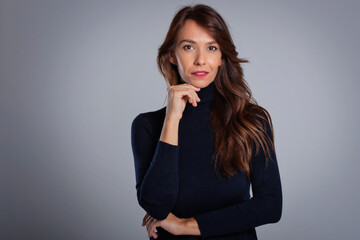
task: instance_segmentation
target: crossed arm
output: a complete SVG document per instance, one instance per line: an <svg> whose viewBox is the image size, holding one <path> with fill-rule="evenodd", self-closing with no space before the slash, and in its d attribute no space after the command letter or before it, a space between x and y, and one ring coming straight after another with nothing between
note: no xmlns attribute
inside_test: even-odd
<svg viewBox="0 0 360 240"><path fill-rule="evenodd" d="M265 155L260 151L252 160L252 169L251 178L253 197L245 202L236 204L223 208L200 214L191 218L185 219L178 218L171 213L177 197L178 189L178 163L179 149L177 145L173 145L163 141L160 139L156 142L152 136L150 122L140 114L133 122L132 127L132 144L135 162L136 176L136 185L138 201L141 207L147 212L148 216L144 221L148 220L147 228L150 235L154 234L153 230L160 225L164 229L175 235L201 235L205 237L229 234L248 230L255 227L268 223L273 223L280 220L282 209L282 193L279 172L275 152L272 152L270 160L265 168ZM267 133L271 134L269 128Z"/></svg>

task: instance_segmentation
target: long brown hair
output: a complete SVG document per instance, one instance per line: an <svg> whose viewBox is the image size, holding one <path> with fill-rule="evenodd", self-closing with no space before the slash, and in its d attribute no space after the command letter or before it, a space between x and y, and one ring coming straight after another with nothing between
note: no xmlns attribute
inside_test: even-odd
<svg viewBox="0 0 360 240"><path fill-rule="evenodd" d="M186 20L191 19L201 26L208 30L210 34L219 44L222 55L223 63L219 68L216 76L214 80L215 90L211 115L211 119L215 142L215 151L214 155L215 161L214 167L216 170L218 165L223 175L228 178L232 177L240 170L244 171L250 180L251 169L250 164L254 148L258 154L260 146L267 160L271 157L271 151L274 150L274 142L272 121L270 115L267 110L258 105L251 92L244 78L241 64L249 61L238 57L238 53L234 44L227 26L222 17L212 8L206 5L199 4L194 6L186 6L179 10L172 21L165 39L163 43L158 50L157 63L159 70L169 85L176 85L182 83L177 67L170 62L170 56L174 56L174 51L176 44L176 37L178 32L183 26Z"/></svg>

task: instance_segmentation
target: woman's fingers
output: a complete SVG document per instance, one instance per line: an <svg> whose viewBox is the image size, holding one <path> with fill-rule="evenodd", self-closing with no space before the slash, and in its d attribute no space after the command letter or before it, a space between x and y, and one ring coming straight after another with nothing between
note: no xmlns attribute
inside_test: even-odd
<svg viewBox="0 0 360 240"><path fill-rule="evenodd" d="M183 96L186 96L188 102L192 104L194 107L198 105L197 104L196 98L193 92L188 90L186 90L183 92Z"/></svg>
<svg viewBox="0 0 360 240"><path fill-rule="evenodd" d="M192 90L189 89L189 91L191 95L192 96L188 99L192 101L189 101L194 107L197 106L197 101L198 103L197 99L198 99L197 95L194 90L190 89Z"/></svg>
<svg viewBox="0 0 360 240"><path fill-rule="evenodd" d="M148 232L149 230L149 229L151 225L151 224L155 219L150 216L149 216L146 221L146 227Z"/></svg>
<svg viewBox="0 0 360 240"><path fill-rule="evenodd" d="M142 222L142 226L145 226L146 222L146 218L147 219L149 215L147 212L144 217Z"/></svg>
<svg viewBox="0 0 360 240"><path fill-rule="evenodd" d="M196 91L200 91L200 88L198 88L192 85L188 84L187 86L190 86L188 87L193 88L189 91L191 92L193 97L192 100L193 103L196 103L200 101L200 99L197 94Z"/></svg>
<svg viewBox="0 0 360 240"><path fill-rule="evenodd" d="M156 240L157 236L157 232L156 234L155 230L157 226L154 224L153 225L153 226L150 230L150 236L153 236Z"/></svg>
<svg viewBox="0 0 360 240"><path fill-rule="evenodd" d="M157 235L155 231L156 227L160 226L159 225L159 221L158 221L155 219L150 225L150 226L148 230L148 235L149 237L154 236L152 237L157 238Z"/></svg>
<svg viewBox="0 0 360 240"><path fill-rule="evenodd" d="M145 220L146 224L147 223L153 218L148 214L147 218Z"/></svg>
<svg viewBox="0 0 360 240"><path fill-rule="evenodd" d="M157 238L157 235L155 231L154 231L158 225L159 226L158 222L155 218L151 217L148 213L146 213L143 219L142 226L146 226L149 238L152 237Z"/></svg>
<svg viewBox="0 0 360 240"><path fill-rule="evenodd" d="M195 87L189 84L182 84L180 85L175 85L174 89L174 93L175 91L179 91L179 95L180 93L182 98L183 97L186 96L187 97L187 101L193 105L194 107L197 106L197 102L201 101L197 95L196 91L198 91L201 89L196 87Z"/></svg>
<svg viewBox="0 0 360 240"><path fill-rule="evenodd" d="M153 236L156 236L156 233L154 231L154 226L157 221L156 219L152 218L151 219L148 223L147 226L148 236L149 238Z"/></svg>

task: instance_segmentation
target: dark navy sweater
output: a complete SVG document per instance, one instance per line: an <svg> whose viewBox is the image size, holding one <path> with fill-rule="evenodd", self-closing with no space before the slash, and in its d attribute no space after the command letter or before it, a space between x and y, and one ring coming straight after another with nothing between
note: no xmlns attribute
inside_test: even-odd
<svg viewBox="0 0 360 240"><path fill-rule="evenodd" d="M135 167L137 198L140 206L154 218L160 220L165 219L170 212L180 218L187 218L194 217L199 225L201 236L192 236L188 235L174 236L158 226L158 240L171 239L211 239L224 240L257 239L255 227L265 224L279 221L282 210L282 191L275 151L270 154L272 158L265 167L265 156L261 149L256 156L254 150L251 162L252 168L250 182L244 171L240 171L230 179L217 178L214 168L214 138L211 126L210 115L215 86L213 82L196 93L201 100L196 108L187 102L184 112L179 124L178 146L173 145L159 140L166 112L166 107L152 112L141 113L133 120L131 128L131 140ZM272 134L268 122L267 122L267 135ZM250 197L250 183L252 190L252 197Z"/></svg>

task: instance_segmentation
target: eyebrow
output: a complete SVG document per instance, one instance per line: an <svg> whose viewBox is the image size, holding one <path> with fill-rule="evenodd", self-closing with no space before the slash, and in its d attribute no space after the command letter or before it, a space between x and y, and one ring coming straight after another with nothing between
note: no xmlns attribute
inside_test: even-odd
<svg viewBox="0 0 360 240"><path fill-rule="evenodd" d="M182 40L181 40L178 45L180 45L184 42L187 42L195 44L196 42L192 40L186 39ZM214 44L218 42L215 41L211 41L211 42L206 43L208 44Z"/></svg>

